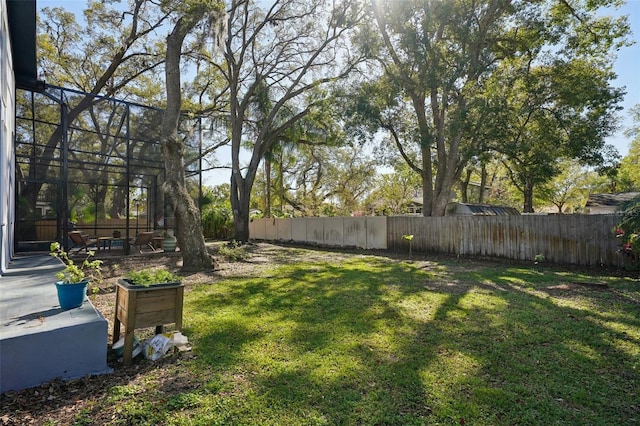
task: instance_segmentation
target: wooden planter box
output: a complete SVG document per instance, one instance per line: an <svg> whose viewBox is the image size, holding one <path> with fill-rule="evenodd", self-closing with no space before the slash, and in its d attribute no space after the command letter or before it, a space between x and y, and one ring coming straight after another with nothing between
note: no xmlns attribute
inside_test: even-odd
<svg viewBox="0 0 640 426"><path fill-rule="evenodd" d="M180 331L182 327L183 302L184 286L181 282L154 284L147 287L131 285L126 279L120 279L116 291L116 300L113 336L113 344L120 339L120 327L122 323L125 330L123 354L123 364L127 366L131 365L134 337L134 332L136 328L156 327L156 334L161 333L164 324L175 323L176 330Z"/></svg>

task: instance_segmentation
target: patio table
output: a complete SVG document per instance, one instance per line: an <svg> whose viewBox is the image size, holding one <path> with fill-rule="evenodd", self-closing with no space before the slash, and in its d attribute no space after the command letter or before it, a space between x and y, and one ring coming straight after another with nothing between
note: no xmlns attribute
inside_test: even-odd
<svg viewBox="0 0 640 426"><path fill-rule="evenodd" d="M109 237L105 236L106 237L99 237L97 238L98 242L97 244L98 250L103 249L101 250L105 250L108 248L109 252L111 249L114 241L115 242L122 242L122 248L124 248L124 239L122 238Z"/></svg>

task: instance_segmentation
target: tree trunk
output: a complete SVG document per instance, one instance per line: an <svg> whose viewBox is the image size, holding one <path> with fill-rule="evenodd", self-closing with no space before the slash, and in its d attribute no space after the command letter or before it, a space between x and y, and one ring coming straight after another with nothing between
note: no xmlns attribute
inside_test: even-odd
<svg viewBox="0 0 640 426"><path fill-rule="evenodd" d="M422 215L426 217L432 215L433 199L434 194L432 178L433 178L431 151L431 138L428 127L424 102L424 98L414 95L412 101L417 119L421 142L421 171L423 202Z"/></svg>
<svg viewBox="0 0 640 426"><path fill-rule="evenodd" d="M524 199L523 213L534 213L533 204L533 197L534 185L532 180L528 179L524 184L524 189L523 193Z"/></svg>
<svg viewBox="0 0 640 426"><path fill-rule="evenodd" d="M468 195L468 191L470 180L472 174L472 170L471 169L467 169L466 171L466 175L464 179L460 181L461 195L461 199L462 203L467 203L469 198Z"/></svg>
<svg viewBox="0 0 640 426"><path fill-rule="evenodd" d="M247 190L247 184L245 179L243 179L238 172L238 176L232 177L231 184L231 201L234 220L234 240L238 242L245 243L249 241L249 218L250 190Z"/></svg>
<svg viewBox="0 0 640 426"><path fill-rule="evenodd" d="M278 189L278 194L280 210L280 215L284 214L285 210L284 204L285 204L284 180L283 161L283 151L280 151L279 156L279 161L277 170L278 174L278 183L277 181Z"/></svg>
<svg viewBox="0 0 640 426"><path fill-rule="evenodd" d="M264 217L269 218L271 217L271 166L270 153L265 160L265 212Z"/></svg>
<svg viewBox="0 0 640 426"><path fill-rule="evenodd" d="M487 180L487 174L486 165L482 164L481 169L481 177L479 193L478 199L478 203L482 204L484 201L485 188Z"/></svg>
<svg viewBox="0 0 640 426"><path fill-rule="evenodd" d="M182 46L186 35L197 24L197 19L186 20L183 16L176 24L172 32L167 38L166 63L165 67L166 79L167 105L163 115L161 143L166 172L166 179L163 185L163 189L174 211L177 227L177 240L183 259L183 270L188 271L211 269L213 265L212 260L206 249L203 233L200 213L189 193L186 186L184 168L184 146L178 136L178 128L181 105L180 63Z"/></svg>

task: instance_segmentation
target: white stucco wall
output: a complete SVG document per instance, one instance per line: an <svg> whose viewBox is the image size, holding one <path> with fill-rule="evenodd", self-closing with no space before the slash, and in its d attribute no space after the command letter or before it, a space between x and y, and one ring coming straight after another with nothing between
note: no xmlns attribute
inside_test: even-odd
<svg viewBox="0 0 640 426"><path fill-rule="evenodd" d="M14 172L15 164L13 150L14 145L13 140L15 125L14 107L15 103L15 81L12 62L10 40L8 32L8 21L6 4L4 0L0 0L0 128L0 273L5 273L13 253L13 233L15 217L15 190Z"/></svg>

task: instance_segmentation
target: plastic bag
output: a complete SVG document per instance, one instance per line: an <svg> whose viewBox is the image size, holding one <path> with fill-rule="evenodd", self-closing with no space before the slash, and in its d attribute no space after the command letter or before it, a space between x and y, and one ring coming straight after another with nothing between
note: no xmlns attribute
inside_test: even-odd
<svg viewBox="0 0 640 426"><path fill-rule="evenodd" d="M178 331L173 333L172 340L173 345L178 347L187 345L188 343L188 338L185 336L181 334L182 333Z"/></svg>
<svg viewBox="0 0 640 426"><path fill-rule="evenodd" d="M113 344L112 348L117 358L121 361L123 356L124 344L125 338L123 337ZM134 335L132 354L132 358L134 358L142 352L142 348L138 340Z"/></svg>
<svg viewBox="0 0 640 426"><path fill-rule="evenodd" d="M143 342L143 353L146 359L152 360L154 361L160 358L168 352L172 347L176 346L180 347L185 346L188 342L187 337L178 332L169 332L156 335L148 339Z"/></svg>

